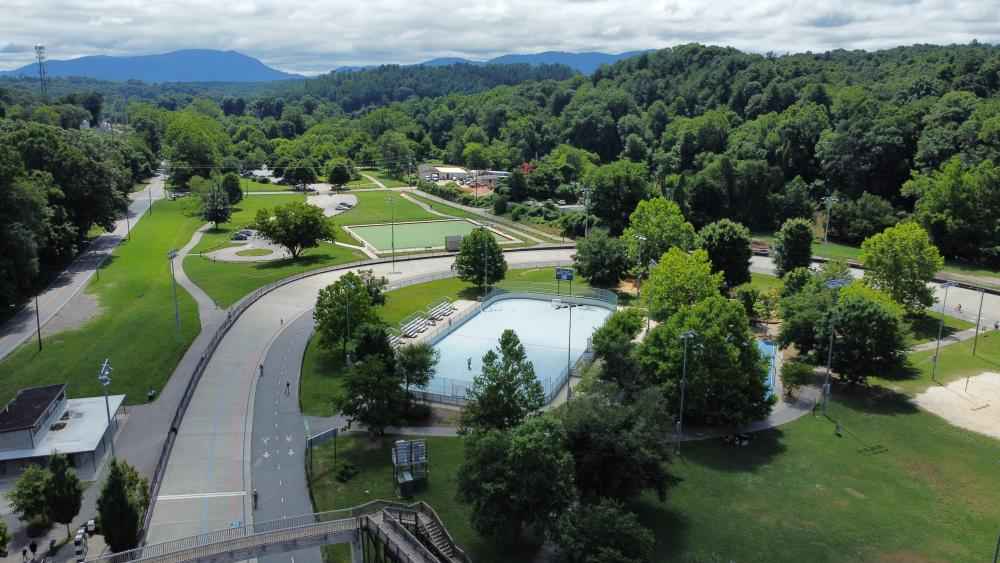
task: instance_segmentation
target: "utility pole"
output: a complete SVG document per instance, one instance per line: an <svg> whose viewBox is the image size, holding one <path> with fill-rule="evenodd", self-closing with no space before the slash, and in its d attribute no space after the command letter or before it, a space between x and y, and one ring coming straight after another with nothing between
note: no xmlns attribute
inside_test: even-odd
<svg viewBox="0 0 1000 563"><path fill-rule="evenodd" d="M933 360L932 371L932 381L936 381L936 372L943 333L943 328L948 292L950 288L958 285L954 282L947 282L942 285L945 291L942 302L941 311L941 318L939 324L939 328L935 353Z"/></svg>
<svg viewBox="0 0 1000 563"><path fill-rule="evenodd" d="M45 46L41 44L36 44L34 48L38 68L40 95L43 100L47 100L47 90L45 64L46 54Z"/></svg>
<svg viewBox="0 0 1000 563"><path fill-rule="evenodd" d="M38 346L38 350L41 351L42 349L42 341L40 333L40 314L39 309L38 298L37 293L34 297L35 305L36 327L37 340Z"/></svg>
<svg viewBox="0 0 1000 563"><path fill-rule="evenodd" d="M108 395L108 387L112 381L110 376L113 369L110 364L110 360L106 358L102 364L98 375L98 379L103 388L104 395L106 406L108 425L111 432L110 444L112 457L116 457L114 447L114 436L115 432L112 426L112 418L110 414L110 411Z"/></svg>
<svg viewBox="0 0 1000 563"><path fill-rule="evenodd" d="M169 264L172 281L173 295L175 318L176 332L176 336L179 342L181 336L180 331L181 330L177 292L177 285L173 262L177 255L178 254L176 250L170 250L167 255Z"/></svg>
<svg viewBox="0 0 1000 563"><path fill-rule="evenodd" d="M839 201L837 197L833 195L829 195L831 196L824 197L823 200L826 204L827 210L826 217L826 221L824 233L824 244L828 243L828 237L830 228L832 211L832 205Z"/></svg>
<svg viewBox="0 0 1000 563"><path fill-rule="evenodd" d="M828 403L831 392L831 381L832 359L835 331L835 320L831 315L830 322L830 338L828 352L828 359L825 377L825 382L823 388L823 411L824 415L827 413ZM825 287L832 289L838 289L849 283L849 280L843 279L834 279L826 282Z"/></svg>
<svg viewBox="0 0 1000 563"><path fill-rule="evenodd" d="M679 413L677 425L677 435L676 452L679 456L680 453L683 430L683 419L686 388L687 358L688 347L689 341L698 335L694 330L689 330L680 335L684 345L683 350L682 376L681 385L681 392Z"/></svg>
<svg viewBox="0 0 1000 563"><path fill-rule="evenodd" d="M396 263L395 234L395 217L394 210L395 194L390 191L387 197L389 201L391 210L391 240L392 262L392 274L397 274Z"/></svg>
<svg viewBox="0 0 1000 563"><path fill-rule="evenodd" d="M980 331L981 323L982 311L985 293L985 289L981 289L981 297L977 317L976 330L974 338L974 343L972 353L975 357L977 348L979 331Z"/></svg>

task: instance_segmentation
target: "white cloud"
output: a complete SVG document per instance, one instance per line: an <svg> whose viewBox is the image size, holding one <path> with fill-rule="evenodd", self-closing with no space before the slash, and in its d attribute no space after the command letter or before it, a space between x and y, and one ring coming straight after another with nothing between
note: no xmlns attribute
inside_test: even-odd
<svg viewBox="0 0 1000 563"><path fill-rule="evenodd" d="M1000 42L1000 21L995 16L995 0L620 0L493 0L482 2L463 0L333 0L312 5L271 0L212 2L201 0L6 0L0 24L0 36L9 47L0 49L0 68L12 68L32 61L32 52L14 47L44 42L51 58L62 59L94 54L145 54L184 48L236 49L284 70L314 73L345 65L384 63L411 63L439 56L461 56L480 59L513 52L601 50L611 52L669 46L692 41L730 46L758 52L820 51L835 48L882 48L915 43Z"/></svg>

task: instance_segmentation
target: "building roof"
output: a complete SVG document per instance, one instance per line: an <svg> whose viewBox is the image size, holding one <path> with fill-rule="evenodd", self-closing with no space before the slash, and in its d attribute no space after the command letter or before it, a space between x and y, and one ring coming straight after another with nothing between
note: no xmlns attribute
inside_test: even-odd
<svg viewBox="0 0 1000 563"><path fill-rule="evenodd" d="M113 417L125 400L126 395L109 395L107 409L104 396L67 400L65 409L53 426L63 425L57 429L48 429L40 438L33 449L0 451L0 461L46 457L54 453L69 454L95 451L108 428L108 409Z"/></svg>
<svg viewBox="0 0 1000 563"><path fill-rule="evenodd" d="M6 432L20 430L33 427L44 414L49 406L59 395L65 391L66 384L56 384L19 390L17 394L0 413L0 432Z"/></svg>
<svg viewBox="0 0 1000 563"><path fill-rule="evenodd" d="M436 166L435 168L439 173L452 174L468 174L468 172L465 168L450 166Z"/></svg>

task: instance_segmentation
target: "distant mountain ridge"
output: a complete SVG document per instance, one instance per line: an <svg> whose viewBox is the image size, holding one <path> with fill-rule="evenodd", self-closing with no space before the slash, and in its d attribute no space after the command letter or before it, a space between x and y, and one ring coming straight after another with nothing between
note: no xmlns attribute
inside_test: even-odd
<svg viewBox="0 0 1000 563"><path fill-rule="evenodd" d="M110 81L140 80L150 83L177 82L262 82L305 78L300 75L288 73L269 67L257 59L234 51L226 51L202 49L189 49L160 54L133 56L87 56L69 60L50 60L45 63L46 72L49 77L86 77ZM0 76L38 76L37 62L9 71L0 71Z"/></svg>
<svg viewBox="0 0 1000 563"><path fill-rule="evenodd" d="M615 54L596 52L585 52L577 53L557 51L549 51L531 54L509 54L482 61L478 61L454 57L436 58L419 64L427 66L443 66L453 64L529 64L533 65L546 64L562 64L584 74L591 74L604 64L611 64L620 60L643 54L652 50L638 50Z"/></svg>

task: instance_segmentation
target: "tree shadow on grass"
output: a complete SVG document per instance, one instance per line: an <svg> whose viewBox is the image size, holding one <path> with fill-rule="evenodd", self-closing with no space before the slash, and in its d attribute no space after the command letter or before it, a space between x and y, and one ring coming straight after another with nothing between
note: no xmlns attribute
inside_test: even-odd
<svg viewBox="0 0 1000 563"><path fill-rule="evenodd" d="M919 412L918 407L914 404L909 396L894 390L878 385L865 386L840 384L835 386L832 392L838 402L843 406L850 409L868 414L887 415L912 414Z"/></svg>
<svg viewBox="0 0 1000 563"><path fill-rule="evenodd" d="M925 314L905 317L909 325L915 342L921 342L933 340L937 338L939 329L941 329L941 320ZM942 330L942 338L947 337L957 332L957 330L945 324Z"/></svg>
<svg viewBox="0 0 1000 563"><path fill-rule="evenodd" d="M288 258L280 260L266 261L254 264L255 269L264 270L275 269L279 269L294 265L298 266L309 267L322 263L328 260L329 256L325 254L311 254L307 255L301 255L297 258Z"/></svg>
<svg viewBox="0 0 1000 563"><path fill-rule="evenodd" d="M669 496L667 502L661 502L652 495L647 495L640 501L632 503L631 507L643 525L653 531L656 541L654 559L658 561L674 561L687 550L688 544L690 521L686 515L671 507Z"/></svg>
<svg viewBox="0 0 1000 563"><path fill-rule="evenodd" d="M918 379L922 376L920 371L908 358L895 366L879 372L877 375L881 378L893 381L905 381Z"/></svg>
<svg viewBox="0 0 1000 563"><path fill-rule="evenodd" d="M732 472L751 472L762 466L769 464L787 449L782 442L783 433L780 429L774 428L767 430L753 433L749 444L745 446L737 446L725 443L721 437L683 443L681 447L681 458L674 457L674 464L694 463L717 470Z"/></svg>

